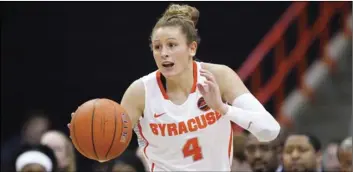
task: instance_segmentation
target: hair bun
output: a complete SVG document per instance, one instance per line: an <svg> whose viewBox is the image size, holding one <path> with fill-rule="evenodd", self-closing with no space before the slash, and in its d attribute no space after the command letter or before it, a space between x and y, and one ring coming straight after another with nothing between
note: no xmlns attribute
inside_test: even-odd
<svg viewBox="0 0 353 172"><path fill-rule="evenodd" d="M164 14L163 16L167 18L173 18L175 17L186 18L192 21L195 27L198 21L199 17L199 11L194 7L188 6L190 5L185 5L171 4L167 9Z"/></svg>

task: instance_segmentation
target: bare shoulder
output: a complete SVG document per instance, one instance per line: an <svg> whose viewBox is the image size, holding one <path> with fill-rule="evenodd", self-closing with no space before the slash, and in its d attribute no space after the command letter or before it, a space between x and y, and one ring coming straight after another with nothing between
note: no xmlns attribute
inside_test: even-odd
<svg viewBox="0 0 353 172"><path fill-rule="evenodd" d="M141 79L137 79L132 83L130 85L125 92L123 98L123 100L126 100L130 102L128 103L132 103L134 102L138 104L144 104L145 92L145 90L143 82Z"/></svg>
<svg viewBox="0 0 353 172"><path fill-rule="evenodd" d="M216 82L219 86L222 96L223 99L229 102L232 102L235 98L244 93L249 92L249 91L244 84L241 79L234 70L229 67L226 65L220 64L206 63L202 63L202 68L211 72L215 77Z"/></svg>
<svg viewBox="0 0 353 172"><path fill-rule="evenodd" d="M209 71L214 70L212 71L226 70L226 68L227 68L231 69L227 66L222 64L208 63L202 62L204 63L201 63L203 68L207 70L211 70Z"/></svg>
<svg viewBox="0 0 353 172"><path fill-rule="evenodd" d="M232 77L236 76L237 78L238 76L236 73L236 72L226 65L221 64L207 63L202 63L202 68L211 72L216 78ZM220 77L221 76L223 77Z"/></svg>
<svg viewBox="0 0 353 172"><path fill-rule="evenodd" d="M141 79L137 79L139 80L136 80L131 84L130 85L125 92L121 101L121 103L122 107L126 110L132 121L133 126L136 124L143 112L145 103L145 90L143 82Z"/></svg>

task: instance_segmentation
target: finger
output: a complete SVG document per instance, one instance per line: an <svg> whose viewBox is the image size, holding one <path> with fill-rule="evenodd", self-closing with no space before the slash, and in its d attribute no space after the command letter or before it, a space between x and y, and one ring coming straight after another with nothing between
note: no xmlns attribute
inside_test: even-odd
<svg viewBox="0 0 353 172"><path fill-rule="evenodd" d="M210 72L206 70L202 70L201 68L200 73L200 75L203 76L208 80L212 82L216 82L213 74Z"/></svg>
<svg viewBox="0 0 353 172"><path fill-rule="evenodd" d="M70 130L71 128L70 129L71 124L69 124L71 123L67 124L67 126Z"/></svg>
<svg viewBox="0 0 353 172"><path fill-rule="evenodd" d="M71 117L73 117L74 113L73 111L71 114Z"/></svg>
<svg viewBox="0 0 353 172"><path fill-rule="evenodd" d="M207 80L208 81L203 82L208 86L209 90L207 91L212 91L216 90L217 86L216 84L212 82Z"/></svg>
<svg viewBox="0 0 353 172"><path fill-rule="evenodd" d="M206 92L202 84L198 83L197 86L198 89L203 96L204 94L205 96Z"/></svg>
<svg viewBox="0 0 353 172"><path fill-rule="evenodd" d="M213 82L214 82L214 78L213 80L212 76L208 75L210 74L204 73L200 73L200 76L202 76L206 78L206 80Z"/></svg>

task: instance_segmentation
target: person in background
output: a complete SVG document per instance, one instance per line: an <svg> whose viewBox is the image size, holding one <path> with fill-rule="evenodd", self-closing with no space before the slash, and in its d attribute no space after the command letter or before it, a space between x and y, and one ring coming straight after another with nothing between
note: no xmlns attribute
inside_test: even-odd
<svg viewBox="0 0 353 172"><path fill-rule="evenodd" d="M136 151L136 155L142 162L144 166L146 171L150 171L149 170L148 164L145 157L143 153L143 147L139 146L140 147L137 147Z"/></svg>
<svg viewBox="0 0 353 172"><path fill-rule="evenodd" d="M52 149L44 145L24 145L14 157L11 164L11 169L8 170L10 171L25 172L56 172L57 170L57 161L55 157L55 155Z"/></svg>
<svg viewBox="0 0 353 172"><path fill-rule="evenodd" d="M282 154L283 162L283 170L281 171L288 172L321 172L322 168L320 167L321 157L321 144L319 140L314 136L310 134L291 134L286 140L284 146Z"/></svg>
<svg viewBox="0 0 353 172"><path fill-rule="evenodd" d="M13 156L13 152L19 151L17 150L21 148L21 146L29 144L30 145L35 145L40 143L40 139L43 133L47 131L50 127L51 123L46 114L38 111L29 113L28 118L23 125L21 132L19 134L15 135L4 143L1 148L1 168L3 172L6 168L11 168L7 165L9 165L9 159Z"/></svg>
<svg viewBox="0 0 353 172"><path fill-rule="evenodd" d="M338 171L340 166L339 163L337 155L338 151L338 146L339 148L340 141L336 140L332 140L327 144L326 148L323 153L322 164L324 171Z"/></svg>
<svg viewBox="0 0 353 172"><path fill-rule="evenodd" d="M231 168L231 171L237 172L239 171L246 172L250 172L251 170L251 169L247 161L246 160L245 151L244 153L245 145L245 144L247 137L244 133L240 133L238 134L233 136L233 160Z"/></svg>
<svg viewBox="0 0 353 172"><path fill-rule="evenodd" d="M245 142L245 147L244 151L246 156L247 161L249 164L253 172L274 172L279 168L280 164L280 155L279 153L281 148L280 139L282 137L278 137L274 140L270 142L261 142L256 139L256 137L251 134L248 134L248 135Z"/></svg>
<svg viewBox="0 0 353 172"><path fill-rule="evenodd" d="M351 172L353 171L352 164L352 137L347 137L349 138L344 139L340 145L339 146L338 150L338 154L337 154L341 172Z"/></svg>
<svg viewBox="0 0 353 172"><path fill-rule="evenodd" d="M112 167L112 172L146 172L145 167L143 163L139 157L137 156L135 151L126 150L121 156L120 156L116 159L115 159L113 164Z"/></svg>
<svg viewBox="0 0 353 172"><path fill-rule="evenodd" d="M76 171L76 165L75 152L72 144L68 137L63 133L59 131L51 130L53 131L48 131L42 135L41 140L41 144L46 145L51 148L54 152L58 162L58 167L59 171L67 172L67 171L71 172Z"/></svg>

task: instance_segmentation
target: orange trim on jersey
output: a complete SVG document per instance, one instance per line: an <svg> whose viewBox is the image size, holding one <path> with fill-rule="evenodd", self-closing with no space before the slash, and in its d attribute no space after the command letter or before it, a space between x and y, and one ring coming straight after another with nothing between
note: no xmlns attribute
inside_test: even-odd
<svg viewBox="0 0 353 172"><path fill-rule="evenodd" d="M233 144L233 124L234 123L230 122L231 124L230 135L228 148L228 152L229 160L231 160L231 156Z"/></svg>
<svg viewBox="0 0 353 172"><path fill-rule="evenodd" d="M161 74L158 70L156 73L156 77L157 79L158 85L162 94L164 98L164 99L168 99L168 96L161 80Z"/></svg>
<svg viewBox="0 0 353 172"><path fill-rule="evenodd" d="M197 79L198 79L197 76L198 76L197 73L198 69L197 68L197 64L194 60L193 65L193 85L191 91L191 93L194 93L196 91Z"/></svg>
<svg viewBox="0 0 353 172"><path fill-rule="evenodd" d="M156 164L152 163L151 172L154 172L155 165Z"/></svg>
<svg viewBox="0 0 353 172"><path fill-rule="evenodd" d="M234 123L232 123L232 128L234 133L239 134L237 133L241 133L245 130L242 128L238 125Z"/></svg>
<svg viewBox="0 0 353 172"><path fill-rule="evenodd" d="M164 99L168 99L168 96L161 80L161 72L159 71L156 72L156 77L158 85L162 94L164 98ZM193 65L193 85L190 93L194 93L196 91L197 81L197 70L198 72L197 65L197 64L194 60Z"/></svg>
<svg viewBox="0 0 353 172"><path fill-rule="evenodd" d="M142 128L139 121L138 126L139 132L141 136L145 142L146 144L143 150L144 153L147 159L148 159L148 157L146 153L146 148L148 147L149 143L145 137L144 136L142 130Z"/></svg>

